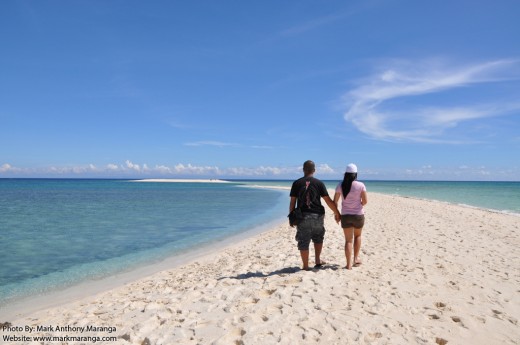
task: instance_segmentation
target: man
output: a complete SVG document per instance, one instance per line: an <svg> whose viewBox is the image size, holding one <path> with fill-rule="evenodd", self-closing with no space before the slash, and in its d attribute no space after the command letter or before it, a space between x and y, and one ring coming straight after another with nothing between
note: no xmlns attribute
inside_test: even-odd
<svg viewBox="0 0 520 345"><path fill-rule="evenodd" d="M315 255L315 267L318 268L325 264L320 259L325 231L324 224L324 218L325 210L321 203L321 198L323 198L330 209L334 212L336 222L339 223L341 216L336 205L329 196L328 192L323 182L313 176L315 172L315 165L313 161L309 160L303 163L303 169L304 177L293 182L290 194L291 199L290 201L289 212L292 212L296 206L302 211L303 219L297 226L297 231L296 238L300 252L303 264L303 270L309 270L309 247L311 239L314 243Z"/></svg>

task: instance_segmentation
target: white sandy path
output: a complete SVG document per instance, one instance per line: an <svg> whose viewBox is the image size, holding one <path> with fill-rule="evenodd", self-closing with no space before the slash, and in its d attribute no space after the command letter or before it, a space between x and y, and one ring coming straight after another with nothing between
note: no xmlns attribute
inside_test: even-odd
<svg viewBox="0 0 520 345"><path fill-rule="evenodd" d="M367 221L363 237L362 266L351 271L344 270L343 234L328 212L326 220L327 232L323 256L329 263L324 269L307 272L299 271L300 260L294 239L295 230L284 224L273 230L184 266L159 273L126 286L57 308L46 310L13 322L14 325L92 325L117 327L116 333L99 332L100 336L117 335L121 344L443 344L518 344L520 339L520 256L520 217L441 203L371 193L366 209Z"/></svg>

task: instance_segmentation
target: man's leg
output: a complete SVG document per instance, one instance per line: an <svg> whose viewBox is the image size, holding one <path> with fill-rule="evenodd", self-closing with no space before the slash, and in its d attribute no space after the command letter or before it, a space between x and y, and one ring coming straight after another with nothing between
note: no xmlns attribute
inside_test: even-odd
<svg viewBox="0 0 520 345"><path fill-rule="evenodd" d="M308 264L309 258L309 251L308 249L306 250L300 250L301 258L302 258L303 268L301 269L305 270L308 270L309 268Z"/></svg>
<svg viewBox="0 0 520 345"><path fill-rule="evenodd" d="M304 218L297 228L297 232L296 239L298 242L298 248L300 252L301 257L303 266L303 270L309 270L309 247L311 240L311 225L309 222L309 220Z"/></svg>
<svg viewBox="0 0 520 345"><path fill-rule="evenodd" d="M314 244L315 254L315 259L316 267L320 267L323 263L320 257L322 251L325 232L324 223L324 216L322 216L318 219L314 220L313 224L312 235L311 237Z"/></svg>
<svg viewBox="0 0 520 345"><path fill-rule="evenodd" d="M321 263L320 257L323 245L323 243L314 243L315 257L315 261L316 265L320 265Z"/></svg>

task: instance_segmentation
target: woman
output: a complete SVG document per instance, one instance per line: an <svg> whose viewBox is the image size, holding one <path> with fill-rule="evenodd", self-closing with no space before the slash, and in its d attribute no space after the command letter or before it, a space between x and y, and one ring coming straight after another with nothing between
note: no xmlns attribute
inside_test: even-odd
<svg viewBox="0 0 520 345"><path fill-rule="evenodd" d="M334 201L341 212L341 223L345 237L345 252L347 264L346 269L352 269L352 245L354 241L354 266L362 265L359 259L359 255L361 244L361 235L365 220L363 207L367 202L367 198L366 187L362 182L356 181L357 177L357 165L350 163L347 166L343 181L336 187ZM341 196L341 207L337 204Z"/></svg>

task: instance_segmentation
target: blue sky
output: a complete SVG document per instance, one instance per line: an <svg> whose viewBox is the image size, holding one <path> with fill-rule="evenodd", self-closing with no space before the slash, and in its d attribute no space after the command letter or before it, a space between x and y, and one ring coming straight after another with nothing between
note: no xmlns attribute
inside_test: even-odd
<svg viewBox="0 0 520 345"><path fill-rule="evenodd" d="M318 167L316 176L325 179L339 179L350 161L358 164L360 179L480 180L520 180L520 46L518 42L520 2L514 1L265 1L1 1L0 7L0 177L273 178L298 178L303 161L313 159Z"/></svg>

